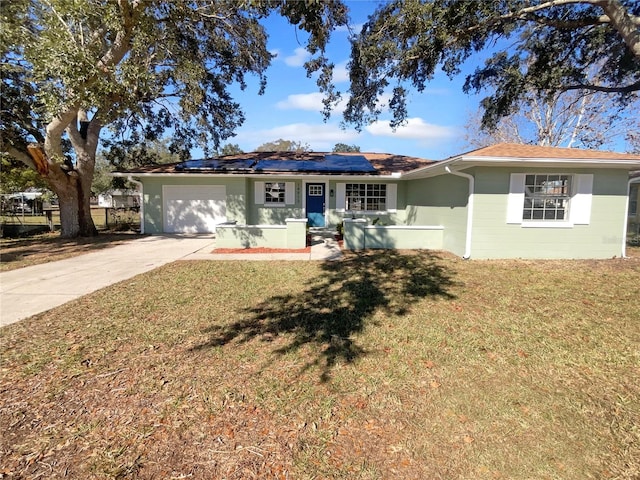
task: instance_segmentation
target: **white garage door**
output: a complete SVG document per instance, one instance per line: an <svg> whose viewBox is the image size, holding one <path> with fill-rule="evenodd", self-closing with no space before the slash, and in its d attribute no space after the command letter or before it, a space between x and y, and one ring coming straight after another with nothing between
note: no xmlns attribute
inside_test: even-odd
<svg viewBox="0 0 640 480"><path fill-rule="evenodd" d="M164 233L214 233L216 225L226 221L226 186L182 186L164 185L163 189L164 209Z"/></svg>

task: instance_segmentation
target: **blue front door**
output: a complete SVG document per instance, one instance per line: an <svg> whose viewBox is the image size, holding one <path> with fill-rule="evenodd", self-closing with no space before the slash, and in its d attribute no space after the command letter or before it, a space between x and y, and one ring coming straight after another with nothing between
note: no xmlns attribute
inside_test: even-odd
<svg viewBox="0 0 640 480"><path fill-rule="evenodd" d="M306 184L306 211L309 227L325 227L325 184L314 184Z"/></svg>

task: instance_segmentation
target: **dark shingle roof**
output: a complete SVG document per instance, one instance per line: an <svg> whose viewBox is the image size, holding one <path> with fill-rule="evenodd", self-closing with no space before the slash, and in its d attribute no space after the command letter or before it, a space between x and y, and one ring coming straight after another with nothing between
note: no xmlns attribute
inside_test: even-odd
<svg viewBox="0 0 640 480"><path fill-rule="evenodd" d="M360 157L360 159L354 158L355 165L364 157L371 165L375 171L371 172L361 171L332 171L328 173L387 175L406 172L435 163L431 161L415 157L378 153L339 153L315 152L252 152L209 159L168 164L144 166L120 172L135 174L166 174L191 172L196 173L218 173L237 174L256 173L300 174L327 173L327 169L320 168L320 162L324 161L326 156L338 155L347 158L346 163L348 163L348 157ZM313 168L314 162L318 162L319 167L316 172ZM296 168L295 163L300 161L300 169ZM261 163L270 167L258 168ZM278 162L282 162L282 166L278 167Z"/></svg>

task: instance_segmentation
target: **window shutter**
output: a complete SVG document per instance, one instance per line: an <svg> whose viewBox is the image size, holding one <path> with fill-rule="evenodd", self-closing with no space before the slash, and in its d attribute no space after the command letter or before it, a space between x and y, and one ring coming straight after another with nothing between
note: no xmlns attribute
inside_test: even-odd
<svg viewBox="0 0 640 480"><path fill-rule="evenodd" d="M285 185L285 204L290 205L296 204L295 203L295 183L293 182L286 182Z"/></svg>
<svg viewBox="0 0 640 480"><path fill-rule="evenodd" d="M519 173L515 173L510 175L510 184L507 205L507 223L514 223L521 224L523 219L524 197L525 174Z"/></svg>
<svg viewBox="0 0 640 480"><path fill-rule="evenodd" d="M386 201L387 211L393 212L397 212L397 184L386 184L386 197L387 195Z"/></svg>
<svg viewBox="0 0 640 480"><path fill-rule="evenodd" d="M265 201L265 182L255 182L254 186L255 192L255 204L260 205L264 205Z"/></svg>
<svg viewBox="0 0 640 480"><path fill-rule="evenodd" d="M593 177L593 174L578 174L574 176L575 181L574 194L570 202L570 219L572 223L586 225L590 223L590 219L592 203Z"/></svg>
<svg viewBox="0 0 640 480"><path fill-rule="evenodd" d="M336 212L344 212L346 208L346 184L342 183L338 183L336 186Z"/></svg>

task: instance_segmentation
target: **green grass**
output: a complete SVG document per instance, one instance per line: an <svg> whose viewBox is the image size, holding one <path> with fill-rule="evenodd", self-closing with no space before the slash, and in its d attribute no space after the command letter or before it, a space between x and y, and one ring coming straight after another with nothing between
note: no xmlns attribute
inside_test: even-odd
<svg viewBox="0 0 640 480"><path fill-rule="evenodd" d="M444 254L385 252L347 255L343 262L176 262L3 329L0 389L0 467L6 476L61 478L173 478L538 479L631 479L640 476L640 259L596 261L463 261Z"/></svg>
<svg viewBox="0 0 640 480"><path fill-rule="evenodd" d="M0 238L0 271L14 270L29 266L60 260L97 250L111 247L133 239L140 238L140 235L130 232L101 231L98 236L72 239L61 238L59 233L54 232L17 238Z"/></svg>

